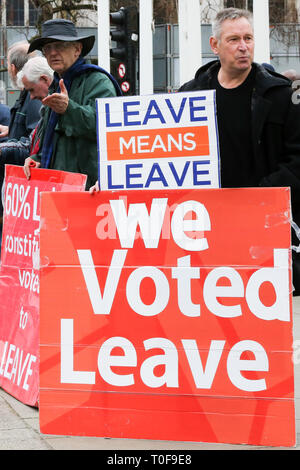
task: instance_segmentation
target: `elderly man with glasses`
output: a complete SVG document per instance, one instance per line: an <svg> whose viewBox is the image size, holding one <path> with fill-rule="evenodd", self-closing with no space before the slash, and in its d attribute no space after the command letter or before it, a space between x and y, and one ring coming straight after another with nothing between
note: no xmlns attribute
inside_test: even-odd
<svg viewBox="0 0 300 470"><path fill-rule="evenodd" d="M49 168L72 172L87 174L87 189L94 183L98 176L97 144L96 129L96 109L95 102L96 98L114 96L122 94L116 81L110 74L100 67L85 62L84 58L92 49L95 40L94 36L79 37L74 24L70 20L58 19L46 21L42 27L42 35L31 43L28 53L38 49L44 54L50 67L54 70L54 79L49 89L49 95L41 101L46 108L42 125L40 145L40 154L25 160L24 170L26 175L29 179L31 166Z"/></svg>

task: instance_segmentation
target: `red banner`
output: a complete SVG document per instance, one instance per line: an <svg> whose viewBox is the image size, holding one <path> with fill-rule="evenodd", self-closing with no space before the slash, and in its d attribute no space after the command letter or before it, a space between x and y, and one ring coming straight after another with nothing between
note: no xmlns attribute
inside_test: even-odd
<svg viewBox="0 0 300 470"><path fill-rule="evenodd" d="M0 287L0 386L16 398L28 405L36 406L38 401L39 385L39 293L40 289L39 270L39 235L40 213L40 191L84 191L87 176L51 170L32 169L31 179L27 181L22 167L6 165L4 215L1 256Z"/></svg>
<svg viewBox="0 0 300 470"><path fill-rule="evenodd" d="M174 190L164 191L102 192L94 195L43 193L41 197L41 259L45 260L41 268L40 425L42 433L209 442L238 443L277 446L293 446L295 442L294 382L292 352L292 325L290 211L290 194L287 188Z"/></svg>

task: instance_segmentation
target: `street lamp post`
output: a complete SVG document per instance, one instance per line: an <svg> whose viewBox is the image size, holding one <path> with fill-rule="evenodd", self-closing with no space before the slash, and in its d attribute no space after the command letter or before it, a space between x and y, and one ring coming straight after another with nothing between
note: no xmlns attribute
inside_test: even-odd
<svg viewBox="0 0 300 470"><path fill-rule="evenodd" d="M140 0L139 3L139 73L140 95L153 94L153 0Z"/></svg>
<svg viewBox="0 0 300 470"><path fill-rule="evenodd" d="M254 34L255 43L254 60L259 63L270 63L270 52L269 29L269 0L253 0L253 12Z"/></svg>
<svg viewBox="0 0 300 470"><path fill-rule="evenodd" d="M109 12L110 0L98 0L97 6L98 18L98 64L109 72L110 70L110 40L109 42L110 34L110 27Z"/></svg>
<svg viewBox="0 0 300 470"><path fill-rule="evenodd" d="M193 78L196 69L202 65L202 52L201 29L201 14L202 0L178 0L178 13L179 35L179 58L180 64L179 69L180 85Z"/></svg>

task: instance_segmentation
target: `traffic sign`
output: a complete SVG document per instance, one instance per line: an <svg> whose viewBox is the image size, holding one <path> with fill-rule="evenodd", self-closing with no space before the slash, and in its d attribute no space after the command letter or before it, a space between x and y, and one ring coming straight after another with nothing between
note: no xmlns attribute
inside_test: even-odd
<svg viewBox="0 0 300 470"><path fill-rule="evenodd" d="M124 63L120 63L118 69L118 74L121 78L125 78L124 77L126 73L126 67Z"/></svg>
<svg viewBox="0 0 300 470"><path fill-rule="evenodd" d="M121 88L124 93L128 92L130 88L130 85L128 81L125 81L121 83Z"/></svg>

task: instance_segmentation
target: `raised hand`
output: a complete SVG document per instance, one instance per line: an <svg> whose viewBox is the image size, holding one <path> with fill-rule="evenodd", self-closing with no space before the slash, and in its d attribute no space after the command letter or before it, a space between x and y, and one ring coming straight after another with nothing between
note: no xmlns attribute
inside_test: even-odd
<svg viewBox="0 0 300 470"><path fill-rule="evenodd" d="M49 107L55 112L59 114L64 114L68 106L69 101L69 97L68 92L64 84L64 82L62 78L59 83L61 91L60 93L54 93L48 96L42 100L43 105L45 105Z"/></svg>

